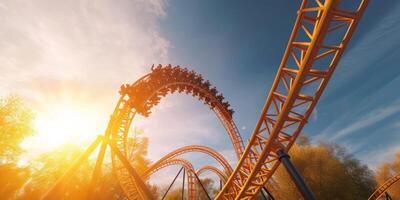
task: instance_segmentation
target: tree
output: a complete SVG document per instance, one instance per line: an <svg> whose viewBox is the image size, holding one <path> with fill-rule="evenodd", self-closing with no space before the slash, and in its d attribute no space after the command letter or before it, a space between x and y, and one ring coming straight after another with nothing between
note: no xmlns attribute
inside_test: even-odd
<svg viewBox="0 0 400 200"><path fill-rule="evenodd" d="M31 171L30 179L20 191L19 199L40 199L45 194L48 189L52 187L57 180L70 166L74 162L76 158L80 156L83 152L81 148L75 145L68 144L59 147L52 151L43 154L36 160L31 161L30 165ZM84 199L88 188L91 171L94 162L90 160L86 160L81 164L72 177L68 177L66 181L62 183L64 187L63 193L62 195L63 199Z"/></svg>
<svg viewBox="0 0 400 200"><path fill-rule="evenodd" d="M127 140L128 156L129 160L135 168L139 174L140 174L144 173L149 166L150 164L150 160L146 157L148 152L148 144L149 142L147 137L145 137L143 130L141 130L135 127L130 133L128 138Z"/></svg>
<svg viewBox="0 0 400 200"><path fill-rule="evenodd" d="M200 179L201 182L205 188L208 194L212 198L219 191L214 188L214 182L212 179L208 178L203 178L205 179ZM175 189L168 192L167 196L164 198L167 200L177 200L182 198L182 187L179 187ZM208 200L208 198L201 186L198 182L196 182L195 186L196 196L197 194L196 199L201 200ZM185 191L185 199L187 199L187 191ZM185 190L187 190L187 186L184 187L186 187ZM165 190L162 191L166 191L166 188ZM161 194L164 195L164 194L165 193Z"/></svg>
<svg viewBox="0 0 400 200"><path fill-rule="evenodd" d="M3 163L15 162L22 151L20 144L26 137L33 134L33 115L31 111L25 106L20 98L16 96L8 96L0 99L0 162Z"/></svg>
<svg viewBox="0 0 400 200"><path fill-rule="evenodd" d="M346 154L344 149L336 145L321 144L317 145L311 145L306 142L302 145L294 145L290 151L291 160L304 178L306 182L314 193L317 199L323 199L327 200L334 199L348 200L367 199L373 190L375 184L372 171L348 154ZM281 199L303 199L283 166L281 165L274 176L276 184L272 185L278 189L272 191L275 197Z"/></svg>
<svg viewBox="0 0 400 200"><path fill-rule="evenodd" d="M50 188L51 188L58 179L84 151L80 146L78 146L71 144L66 144L50 152L44 153L37 159L32 161L29 166L31 170L29 180L18 192L18 199L40 199L46 192ZM82 162L72 176L67 178L63 184L62 193L59 194L61 199L86 199L96 159L96 155L94 158L90 158ZM125 199L122 189L112 170L110 151L105 155L105 159L102 166L102 173L96 185L97 191L101 191L101 194L95 194L95 199ZM144 169L148 167L147 154L147 139L143 135L140 139L136 139L135 146L132 155L141 161L139 161L132 159L131 163L135 169Z"/></svg>
<svg viewBox="0 0 400 200"><path fill-rule="evenodd" d="M196 184L196 190L198 195L198 199L201 200L208 200L208 199L207 195L208 194L211 198L219 191L214 188L214 182L212 179L208 178L203 178L205 179L200 179L201 183L204 187L207 192L207 194L205 193L205 192L201 186L197 181Z"/></svg>
<svg viewBox="0 0 400 200"><path fill-rule="evenodd" d="M31 170L27 167L21 167L17 165L18 158L22 151L20 144L24 138L33 134L32 124L33 116L30 110L25 106L20 98L16 96L8 96L4 98L0 98L0 189L1 199L7 199L14 198L18 189L23 186L26 181L29 177Z"/></svg>
<svg viewBox="0 0 400 200"><path fill-rule="evenodd" d="M4 199L11 199L15 197L16 193L24 184L29 177L30 173L30 169L27 167L19 167L14 163L8 163L6 164L0 165L0 190L1 198Z"/></svg>
<svg viewBox="0 0 400 200"><path fill-rule="evenodd" d="M165 196L165 200L177 200L182 199L182 187L179 187L179 188L169 191L166 197ZM186 198L188 197L184 196L184 199L188 199ZM185 194L186 196L187 194L187 193L185 190ZM160 195L160 196L165 194L164 193ZM166 189L165 190L166 192Z"/></svg>
<svg viewBox="0 0 400 200"><path fill-rule="evenodd" d="M388 180L389 179L396 175L400 173L400 151L398 151L396 155L396 157L394 161L390 162L386 162L379 166L377 170L376 176L376 180L378 184L378 187ZM393 199L400 199L400 182L398 182L393 185L392 185L388 191L388 192Z"/></svg>

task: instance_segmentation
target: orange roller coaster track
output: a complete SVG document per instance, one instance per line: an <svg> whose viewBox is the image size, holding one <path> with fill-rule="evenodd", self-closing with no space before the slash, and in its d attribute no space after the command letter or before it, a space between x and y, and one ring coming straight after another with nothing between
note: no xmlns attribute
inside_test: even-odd
<svg viewBox="0 0 400 200"><path fill-rule="evenodd" d="M214 158L224 169L225 173L221 171L217 168L212 166L206 166L200 169L197 173L199 175L205 171L211 171L217 174L221 181L226 182L227 178L232 171L232 169L227 160L220 154L216 151L210 148L205 146L195 145L191 145L189 146L181 147L164 156L153 164L142 174L142 178L145 179L160 169L170 165L166 163L171 163L171 160L183 160L176 157L189 152L199 152L204 153ZM188 176L188 194L190 194L191 184L194 184ZM189 195L188 199L192 199L196 198L192 195ZM192 176L194 172L190 172ZM183 166L186 170L187 171L186 167Z"/></svg>
<svg viewBox="0 0 400 200"><path fill-rule="evenodd" d="M203 173L206 171L210 171L215 173L219 177L221 181L225 183L227 179L227 175L228 177L232 171L232 169L227 160L220 154L216 151L208 147L199 145L192 145L188 146L182 147L171 152L164 156L153 164L141 175L143 179L146 179L154 173L163 168L171 165L171 163L177 164L182 164L186 171L191 170L189 171L190 175L193 175L193 167L189 168L187 167L190 163L183 159L176 158L176 157L189 152L199 152L204 153L212 157L223 167L225 172L223 172L217 168L212 166L205 166L199 170L198 169L197 176ZM188 176L188 194L190 194L191 185L194 184L191 178L190 180ZM188 196L189 200L190 199L194 198L193 194Z"/></svg>
<svg viewBox="0 0 400 200"><path fill-rule="evenodd" d="M227 177L225 173L222 172L222 171L215 167L214 166L206 165L207 166L202 167L196 172L198 176L199 176L204 173L208 171L215 173L224 184L227 180Z"/></svg>
<svg viewBox="0 0 400 200"><path fill-rule="evenodd" d="M362 14L366 7L368 1L361 1L356 11L340 10L340 1L330 0L323 2L318 0L314 1L303 0L299 10L297 19L286 50L271 90L266 101L261 115L243 155L234 171L216 199L252 199L273 175L280 163L276 151L281 150L288 152L298 136L319 99L336 67L338 62L346 47ZM340 38L333 41L327 37L332 35L337 37L339 33L343 33Z"/></svg>
<svg viewBox="0 0 400 200"><path fill-rule="evenodd" d="M191 94L208 106L213 110L227 131L235 150L237 156L239 159L244 149L244 145L240 134L235 124L232 119L233 110L229 108L230 104L226 101L224 99L223 95L219 93L215 87L212 87L209 81L203 79L201 75L178 66L173 67L170 65L163 67L161 64L156 67L152 66L152 72L149 74L143 77L131 85L123 85L120 92L122 96L128 96L127 102L136 112L144 116L148 116L151 112L151 108L159 103L160 99L170 93L178 92L181 93Z"/></svg>
<svg viewBox="0 0 400 200"><path fill-rule="evenodd" d="M358 0L359 6L351 10L345 9L340 0L303 0L297 14L297 18L276 76L256 126L245 149L241 136L232 118L233 111L222 95L198 74L185 68L159 65L152 68L152 72L144 76L131 85L122 85L120 92L121 96L119 100L106 130L93 175L92 183L96 183L107 145L111 147L113 168L121 186L128 199L150 199L151 195L142 180L130 164L126 162L128 156L127 147L128 132L135 115L149 116L152 107L158 104L161 98L171 93L178 92L183 92L196 97L212 109L225 128L232 143L239 162L230 175L216 199L253 199L272 177L280 163L280 158L287 167L287 153L301 132L328 83L368 3L368 0ZM183 159L173 158L179 152L171 152L171 159L166 159L156 169L172 161L188 168L195 174L192 165ZM205 151L203 147L196 150L209 153L219 160L220 156L211 151ZM185 149L180 152L191 151L192 146ZM231 168L228 163L224 168Z"/></svg>
<svg viewBox="0 0 400 200"><path fill-rule="evenodd" d="M186 170L187 174L188 194L188 198L189 200L193 200L196 199L195 184L196 179L194 173L196 173L191 163L188 161L184 159L178 158L172 158L174 159L164 160L164 162L151 169L147 174L150 175L166 167L174 165L178 165L183 167Z"/></svg>
<svg viewBox="0 0 400 200"><path fill-rule="evenodd" d="M225 173L225 177L227 175L229 176L232 172L233 171L227 160L220 154L216 151L208 147L199 145L190 145L188 146L182 147L175 150L162 157L162 158L157 161L151 166L150 165L149 169L142 175L145 176L154 168L156 168L167 160L171 159L183 154L190 152L201 152L206 154L212 157L220 164L221 164L224 169Z"/></svg>
<svg viewBox="0 0 400 200"><path fill-rule="evenodd" d="M400 173L399 173L393 177L389 179L384 183L370 196L368 200L375 200L380 198L389 188L395 184L395 183L400 182Z"/></svg>
<svg viewBox="0 0 400 200"><path fill-rule="evenodd" d="M231 110L228 102L224 101L223 95L219 93L215 87L211 87L209 81L204 80L201 75L178 66L172 67L171 65L163 66L159 65L152 68L152 72L144 76L131 85L122 85L120 92L121 96L113 113L106 131L105 138L111 137L112 141L125 156L128 156L127 149L127 141L129 129L133 121L135 115L138 114L145 116L149 116L152 107L158 104L162 97L175 92L190 94L198 98L212 109L226 130L235 150L236 155L238 158L242 155L244 148L243 142L239 132L232 118L233 110ZM118 159L112 153L113 167L116 175L123 190L129 199L134 199L138 194L137 183ZM104 156L105 147L101 149L99 158ZM232 171L231 166L226 166ZM99 160L99 164L103 160ZM146 190L143 188L138 190ZM98 179L95 176L94 180Z"/></svg>

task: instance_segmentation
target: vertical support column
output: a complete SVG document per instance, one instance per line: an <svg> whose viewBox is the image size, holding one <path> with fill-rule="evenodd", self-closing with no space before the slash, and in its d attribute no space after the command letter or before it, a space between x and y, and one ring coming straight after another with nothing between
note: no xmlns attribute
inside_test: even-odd
<svg viewBox="0 0 400 200"><path fill-rule="evenodd" d="M122 163L132 177L133 178L134 178L136 186L137 186L139 194L140 195L142 199L153 199L150 191L147 187L145 183L141 178L141 177L131 165L127 158L124 156L114 144L114 143L109 141L105 141L110 147L112 151Z"/></svg>
<svg viewBox="0 0 400 200"><path fill-rule="evenodd" d="M169 186L167 190L164 195L163 194L162 200L164 200L169 191L173 185L183 169L185 168L183 167L182 167L177 174L170 185Z"/></svg>
<svg viewBox="0 0 400 200"><path fill-rule="evenodd" d="M87 196L88 200L91 200L96 199L96 195L97 191L96 190L97 182L99 178L101 175L101 170L103 162L107 147L107 144L110 137L112 127L114 123L115 119L115 115L111 115L107 128L104 135L102 144L98 155L94 169L92 174L91 183L90 183Z"/></svg>
<svg viewBox="0 0 400 200"><path fill-rule="evenodd" d="M274 196L273 198L272 192L271 194L268 189L264 186L263 188L265 193L266 192L268 196L269 200L275 200Z"/></svg>
<svg viewBox="0 0 400 200"><path fill-rule="evenodd" d="M277 151L277 154L281 163L282 163L287 171L291 177L296 186L297 187L304 198L306 200L316 200L315 196L305 182L303 178L297 170L296 168L290 160L290 156L283 150L281 149Z"/></svg>
<svg viewBox="0 0 400 200"><path fill-rule="evenodd" d="M200 185L205 193L208 199L211 200L211 198L208 193L204 186L201 182L201 181L197 175L198 174L194 173L195 176Z"/></svg>
<svg viewBox="0 0 400 200"><path fill-rule="evenodd" d="M185 182L185 173L186 169L184 168L183 167L184 172L183 170L183 174L182 189L182 194L181 197L182 195L182 200L184 200L184 196Z"/></svg>
<svg viewBox="0 0 400 200"><path fill-rule="evenodd" d="M385 200L392 200L392 199L388 192L385 192Z"/></svg>
<svg viewBox="0 0 400 200"><path fill-rule="evenodd" d="M262 186L260 193L261 191L261 193L264 198L264 199L269 200L275 200L271 193L269 192L265 186L263 188Z"/></svg>
<svg viewBox="0 0 400 200"><path fill-rule="evenodd" d="M93 172L92 176L91 183L89 186L88 199L90 200L95 199L97 191L96 193L96 190L97 182L101 174L101 170L107 146L106 142L103 142L101 146L99 154ZM104 139L107 140L107 138Z"/></svg>

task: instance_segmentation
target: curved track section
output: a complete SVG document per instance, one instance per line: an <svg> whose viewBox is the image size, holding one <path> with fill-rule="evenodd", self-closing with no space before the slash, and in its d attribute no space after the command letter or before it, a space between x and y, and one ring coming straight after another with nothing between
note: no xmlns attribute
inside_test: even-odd
<svg viewBox="0 0 400 200"><path fill-rule="evenodd" d="M208 171L215 173L224 184L225 182L226 184L227 178L226 174L225 174L217 168L213 166L208 165L206 166L205 166L201 168L196 172L198 176L199 176L204 173Z"/></svg>
<svg viewBox="0 0 400 200"><path fill-rule="evenodd" d="M270 179L279 165L279 158L276 153L279 149L288 152L301 132L329 81L367 5L368 0L361 0L359 6L352 10L343 10L346 4L339 0L303 0L298 12L298 16L278 71L258 121L247 146L237 166L225 185L218 195L216 199L252 199Z"/></svg>
<svg viewBox="0 0 400 200"><path fill-rule="evenodd" d="M232 172L232 169L227 160L220 154L216 151L211 148L205 146L197 145L190 145L188 146L182 147L175 150L171 152L164 156L152 165L143 175L145 178L155 167L156 169L159 165L163 165L164 162L171 159L183 154L190 152L200 152L209 155L214 158L217 162L221 164L224 169L225 173L224 174L229 176Z"/></svg>
<svg viewBox="0 0 400 200"><path fill-rule="evenodd" d="M152 67L152 72L144 76L131 85L122 85L120 92L121 96L111 118L106 131L106 139L111 136L111 140L124 155L128 157L127 146L127 141L129 129L133 121L136 114L146 116L150 115L152 107L158 104L162 97L175 92L190 94L201 101L212 109L224 126L233 145L237 157L240 158L244 150L243 142L239 132L232 118L233 111L229 107L229 103L225 101L223 95L218 92L215 87L211 87L209 81L204 80L201 75L178 66L172 67L171 65L165 66L158 65L157 67ZM115 174L122 188L128 199L144 199L142 193L142 189L138 188L137 184L134 179L130 177L128 171L123 166L121 162L112 154L112 163ZM232 170L229 165L230 171Z"/></svg>
<svg viewBox="0 0 400 200"><path fill-rule="evenodd" d="M126 142L123 142L123 135L128 135L128 133L131 122L135 114L131 109L124 97L121 97L118 102L112 115L105 134L106 139L112 136L111 142L113 142L121 152L122 154L126 156L128 155L126 146ZM112 153L112 161L113 171L117 178L119 183L127 198L132 200L139 199L146 199L146 198L141 189L137 184L133 177L131 177L128 171L124 166L122 162L118 159L114 153Z"/></svg>
<svg viewBox="0 0 400 200"><path fill-rule="evenodd" d="M190 200L194 200L196 199L195 184L196 179L194 173L196 173L191 163L188 161L184 159L179 158L175 158L173 159L165 160L163 163L154 168L150 171L149 170L148 175L150 175L166 167L174 165L178 165L184 167L187 173L188 193L188 199Z"/></svg>
<svg viewBox="0 0 400 200"><path fill-rule="evenodd" d="M161 64L156 67L152 66L152 72L143 77L131 85L122 85L120 93L122 95L128 95L129 98L128 103L137 113L147 117L150 115L152 107L156 106L160 101L162 97L176 92L190 94L195 97L196 97L214 111L226 130L234 147L238 160L244 151L244 145L241 136L232 118L234 111L228 107L231 105L226 101L224 99L223 95L219 93L215 87L212 87L209 81L203 79L201 75L187 69L177 66L173 67L170 65L163 67Z"/></svg>
<svg viewBox="0 0 400 200"><path fill-rule="evenodd" d="M388 180L383 184L370 196L368 200L376 200L384 194L391 186L400 181L400 173L396 175Z"/></svg>

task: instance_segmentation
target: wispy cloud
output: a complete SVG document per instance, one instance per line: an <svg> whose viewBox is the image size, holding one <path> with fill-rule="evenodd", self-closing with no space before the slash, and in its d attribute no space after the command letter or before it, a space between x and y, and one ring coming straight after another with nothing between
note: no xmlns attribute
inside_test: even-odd
<svg viewBox="0 0 400 200"><path fill-rule="evenodd" d="M328 140L333 141L338 140L347 136L348 136L353 133L369 126L371 126L395 114L400 112L400 101L397 101L391 105L382 108L378 108L373 110L366 113L366 115L359 118L349 123L349 125L345 126L346 127L339 129L335 129L338 127L329 127L321 134L316 137L319 139Z"/></svg>
<svg viewBox="0 0 400 200"><path fill-rule="evenodd" d="M336 70L341 73L335 73L334 78L334 83L329 85L329 89L324 96L327 97L327 96L332 97L328 94L335 92L356 75L362 73L362 70L378 61L397 48L400 41L400 37L398 37L398 32L400 32L400 26L397 25L400 23L400 4L396 4L392 11L382 17L378 24L371 28L369 32L364 33L361 40L356 43L355 46L347 50L340 62L340 67Z"/></svg>
<svg viewBox="0 0 400 200"><path fill-rule="evenodd" d="M196 144L208 146L219 151L226 149L232 149L228 135L216 116L209 108L192 96L174 94L161 100L160 104L152 110L152 114L147 118L139 118L135 119L134 125L143 128L150 140L149 149L149 156L153 161L157 160L169 152L175 149L183 146Z"/></svg>
<svg viewBox="0 0 400 200"><path fill-rule="evenodd" d="M400 149L398 146L389 146L385 148L381 148L377 150L373 150L368 152L366 152L358 157L363 163L368 163L369 167L370 167L374 170L376 170L381 164L385 162L394 160L396 154Z"/></svg>
<svg viewBox="0 0 400 200"><path fill-rule="evenodd" d="M41 0L35 2L27 1L3 1L0 7L0 34L2 38L0 42L0 69L2 73L0 79L2 83L9 83L0 86L3 93L16 92L28 97L33 88L38 96L42 93L41 87L48 87L54 84L59 85L65 82L73 82L78 85L91 86L86 92L95 96L97 88L107 89L110 94L121 84L132 81L149 68L152 63L165 62L168 57L169 42L162 37L158 29L158 20L165 15L163 0L142 1L138 0L133 1L125 0L116 2L107 0L93 1L83 1L79 0L63 1Z"/></svg>
<svg viewBox="0 0 400 200"><path fill-rule="evenodd" d="M55 0L19 1L7 0L0 3L0 69L0 96L15 93L23 97L28 105L37 113L36 118L44 118L66 108L65 105L72 105L80 111L94 117L86 119L88 124L97 124L97 128L88 130L85 134L92 135L101 134L105 128L117 98L119 86L125 83L130 83L149 70L152 63L164 63L168 60L170 43L162 35L159 29L159 20L166 16L164 0L123 0L119 1L105 0L88 1L84 0L54 1Z"/></svg>

